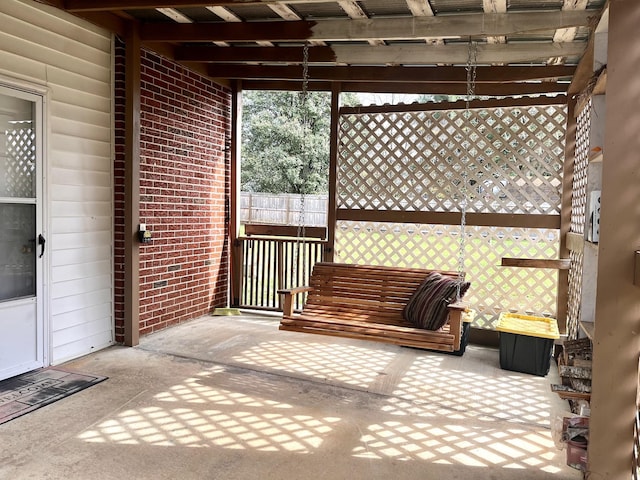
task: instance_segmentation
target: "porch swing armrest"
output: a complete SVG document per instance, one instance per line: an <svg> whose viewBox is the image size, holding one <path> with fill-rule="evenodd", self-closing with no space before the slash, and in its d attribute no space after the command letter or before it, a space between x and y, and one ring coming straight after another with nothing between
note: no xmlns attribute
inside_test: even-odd
<svg viewBox="0 0 640 480"><path fill-rule="evenodd" d="M314 287L306 286L301 286L303 287L298 287L286 289L281 289L277 290L277 294L283 295L283 302L282 307L284 316L289 316L293 315L294 299L297 294L312 291Z"/></svg>
<svg viewBox="0 0 640 480"><path fill-rule="evenodd" d="M449 328L449 333L454 336L453 348L455 352L460 349L463 327L462 329L463 321L463 314L465 310L464 308L459 308L456 306L461 304L451 304L448 306L449 312L448 318Z"/></svg>
<svg viewBox="0 0 640 480"><path fill-rule="evenodd" d="M461 302L455 302L447 305L447 308L451 310L458 310L465 311L467 310L469 306L467 303Z"/></svg>

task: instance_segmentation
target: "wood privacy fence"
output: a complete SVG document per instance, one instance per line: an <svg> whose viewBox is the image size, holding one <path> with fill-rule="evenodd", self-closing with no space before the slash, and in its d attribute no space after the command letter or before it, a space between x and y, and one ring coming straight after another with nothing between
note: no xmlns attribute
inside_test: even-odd
<svg viewBox="0 0 640 480"><path fill-rule="evenodd" d="M327 226L328 195L305 195L303 202L301 194L282 194L241 192L241 223L246 224L269 224L284 225ZM304 221L301 220L304 214Z"/></svg>

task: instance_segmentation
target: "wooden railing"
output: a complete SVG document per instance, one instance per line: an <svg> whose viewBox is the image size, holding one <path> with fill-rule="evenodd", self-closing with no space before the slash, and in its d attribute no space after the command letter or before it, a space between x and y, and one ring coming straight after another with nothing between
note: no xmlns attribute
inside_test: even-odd
<svg viewBox="0 0 640 480"><path fill-rule="evenodd" d="M261 230L254 227L248 230L249 235L239 237L236 251L241 261L240 266L239 307L246 308L281 311L281 300L277 293L277 289L307 285L311 271L315 263L324 259L324 253L327 242L322 238L304 238L278 235L284 233L291 233L292 227L283 227L282 233L277 227L268 226L270 236L255 234ZM307 227L304 232L307 237L320 236L324 237L325 228L312 228ZM296 297L295 309L301 309L304 301L303 295Z"/></svg>

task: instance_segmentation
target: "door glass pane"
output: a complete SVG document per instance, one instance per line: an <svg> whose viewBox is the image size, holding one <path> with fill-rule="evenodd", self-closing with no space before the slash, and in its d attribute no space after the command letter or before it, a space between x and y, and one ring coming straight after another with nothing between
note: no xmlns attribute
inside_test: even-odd
<svg viewBox="0 0 640 480"><path fill-rule="evenodd" d="M21 204L0 204L0 249L0 301L35 295L36 291L35 286L36 233L35 218L35 205Z"/></svg>
<svg viewBox="0 0 640 480"><path fill-rule="evenodd" d="M36 186L36 146L35 131L33 119L33 102L0 94L0 197L27 198L34 198Z"/></svg>

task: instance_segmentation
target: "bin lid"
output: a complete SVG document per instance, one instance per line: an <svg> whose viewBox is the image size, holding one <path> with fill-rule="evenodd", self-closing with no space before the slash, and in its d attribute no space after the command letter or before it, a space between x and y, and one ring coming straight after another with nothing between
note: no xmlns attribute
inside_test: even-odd
<svg viewBox="0 0 640 480"><path fill-rule="evenodd" d="M552 339L559 339L559 332L556 319L552 318L518 314L504 312L500 314L498 323L496 330L501 332Z"/></svg>

